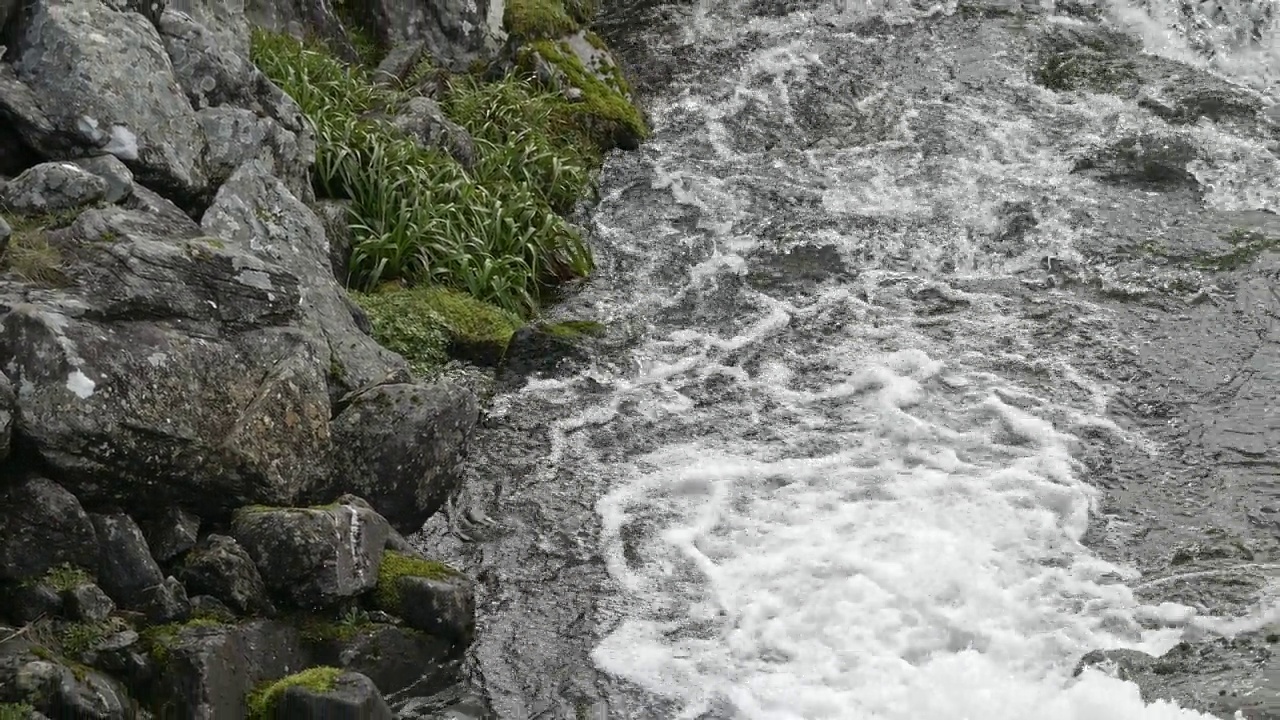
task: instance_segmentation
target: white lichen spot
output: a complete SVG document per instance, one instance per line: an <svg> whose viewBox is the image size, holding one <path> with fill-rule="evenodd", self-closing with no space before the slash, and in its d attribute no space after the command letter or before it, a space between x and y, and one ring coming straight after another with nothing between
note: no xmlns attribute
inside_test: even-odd
<svg viewBox="0 0 1280 720"><path fill-rule="evenodd" d="M109 140L103 149L107 152L124 161L136 161L139 157L138 141L136 135L125 126L116 124L111 127Z"/></svg>
<svg viewBox="0 0 1280 720"><path fill-rule="evenodd" d="M150 365L157 368L162 367L168 362L168 356L161 352L155 352L148 356L147 360Z"/></svg>
<svg viewBox="0 0 1280 720"><path fill-rule="evenodd" d="M68 390L82 399L88 399L94 392L96 385L93 380L86 375L79 369L75 369L69 374L66 385Z"/></svg>
<svg viewBox="0 0 1280 720"><path fill-rule="evenodd" d="M270 277L267 273L256 270L245 270L237 274L234 279L239 282L248 286L267 291L274 289Z"/></svg>
<svg viewBox="0 0 1280 720"><path fill-rule="evenodd" d="M80 116L76 122L76 127L79 133L91 143L96 145L102 143L106 136L99 127L98 121L94 118L87 116Z"/></svg>

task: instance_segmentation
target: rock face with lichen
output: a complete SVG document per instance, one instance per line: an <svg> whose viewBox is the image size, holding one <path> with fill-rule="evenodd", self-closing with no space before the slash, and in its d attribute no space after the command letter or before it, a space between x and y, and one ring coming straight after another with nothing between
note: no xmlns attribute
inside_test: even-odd
<svg viewBox="0 0 1280 720"><path fill-rule="evenodd" d="M253 64L253 25L324 39L344 58L364 54L368 34L387 47L384 75L405 79L417 67L516 66L535 37L511 28L528 6L509 11L503 0L436 4L383 0L339 17L327 3L243 0L177 0L149 3L96 0L32 0L21 12L0 2L10 42L0 61L0 716L19 706L54 718L393 717L384 695L410 700L443 690L458 678L460 659L475 633L473 584L465 574L419 555L400 533L416 533L456 489L480 405L474 391L430 373L449 357L489 368L499 365L522 319L456 290L428 287L361 301L384 314L431 319L429 332L407 322L375 342L373 322L343 286L355 239L346 201L316 201L317 141L300 105ZM540 57L561 67L544 80L602 123L601 148L628 144L644 131L615 63L582 26L580 13ZM378 117L423 148L446 152L466 168L477 162L479 141L447 117L422 78L421 93Z"/></svg>

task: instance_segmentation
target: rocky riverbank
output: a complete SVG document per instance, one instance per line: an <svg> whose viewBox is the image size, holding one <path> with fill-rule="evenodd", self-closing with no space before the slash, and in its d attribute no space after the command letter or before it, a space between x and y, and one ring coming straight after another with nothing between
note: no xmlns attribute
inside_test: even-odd
<svg viewBox="0 0 1280 720"><path fill-rule="evenodd" d="M287 716L428 717L414 699L448 689L475 628L472 583L464 574L419 554L402 535L416 532L453 492L488 381L520 376L570 350L593 322L542 323L540 310L591 269L591 254L567 217L590 195L603 152L636 146L648 130L608 49L587 27L594 11L587 3L516 2L440 7L410 4L343 5L193 0L172 6L80 0L0 5L5 47L0 71L0 717L227 718Z"/></svg>

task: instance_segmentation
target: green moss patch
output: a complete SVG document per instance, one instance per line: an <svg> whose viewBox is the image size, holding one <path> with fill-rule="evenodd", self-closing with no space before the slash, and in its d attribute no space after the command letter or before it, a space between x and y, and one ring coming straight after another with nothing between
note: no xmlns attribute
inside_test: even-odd
<svg viewBox="0 0 1280 720"><path fill-rule="evenodd" d="M515 314L463 292L439 286L424 286L405 289L396 288L370 294L356 294L352 297L364 308L374 329L374 337L380 343L405 357L416 374L426 377L435 373L451 355L487 364L499 358L511 335L522 323Z"/></svg>
<svg viewBox="0 0 1280 720"><path fill-rule="evenodd" d="M1036 82L1050 90L1061 91L1084 90L1101 94L1125 94L1141 82L1135 61L1089 48L1078 48L1067 52L1056 53L1043 58L1035 71Z"/></svg>
<svg viewBox="0 0 1280 720"><path fill-rule="evenodd" d="M447 360L448 338L441 322L424 308L412 293L397 291L377 293L352 293L352 298L367 314L373 329L373 338L380 344L404 357L415 375L425 377L433 376Z"/></svg>
<svg viewBox="0 0 1280 720"><path fill-rule="evenodd" d="M529 47L563 74L570 85L582 91L582 100L570 105L571 110L578 115L601 146L611 146L610 138L619 126L639 138L647 138L649 131L639 110L629 99L630 86L615 65L592 69L585 67L580 57L565 40L556 41L543 39L532 42ZM587 38L589 43L592 34L588 33Z"/></svg>
<svg viewBox="0 0 1280 720"><path fill-rule="evenodd" d="M559 322L539 324L538 328L545 333L559 338L571 340L589 336L596 337L604 334L606 329L604 324L595 321L585 320L568 320Z"/></svg>
<svg viewBox="0 0 1280 720"><path fill-rule="evenodd" d="M73 657L80 657L96 648L109 637L130 628L130 624L122 618L114 616L98 622L75 622L64 625L58 634L58 640L64 654Z"/></svg>
<svg viewBox="0 0 1280 720"><path fill-rule="evenodd" d="M344 673L343 669L326 666L319 666L261 685L250 693L246 700L249 720L270 720L275 717L276 704L283 693L291 687L302 687L318 693L332 692L338 678Z"/></svg>
<svg viewBox="0 0 1280 720"><path fill-rule="evenodd" d="M386 551L380 565L378 581L374 591L374 599L379 609L392 614L399 614L401 606L399 582L403 577L421 577L435 579L440 579L458 576L459 571L441 562L431 561L392 551Z"/></svg>
<svg viewBox="0 0 1280 720"><path fill-rule="evenodd" d="M1265 252L1280 249L1280 237L1270 236L1255 230L1237 228L1222 236L1222 240L1230 246L1230 251L1203 256L1196 261L1196 266L1202 270L1227 271L1238 269L1254 262Z"/></svg>
<svg viewBox="0 0 1280 720"><path fill-rule="evenodd" d="M467 169L436 148L426 148L378 118L377 113L393 113L407 100L407 91L374 84L364 69L346 66L317 46L261 31L254 34L253 59L263 72L296 99L317 133L317 156L312 179L319 196L351 200L355 244L350 263L351 286L366 292L388 281L449 286L523 316L532 315L549 290L561 282L590 273L594 264L579 234L560 214L593 185L586 158L548 121L555 97L537 90L527 78L512 75L487 85L470 76L450 85L445 109L477 137L477 162Z"/></svg>
<svg viewBox="0 0 1280 720"><path fill-rule="evenodd" d="M527 39L554 38L575 32L580 28L582 4L574 3L571 7L578 12L579 17L575 18L570 9L562 0L508 0L504 10L503 25L508 33Z"/></svg>
<svg viewBox="0 0 1280 720"><path fill-rule="evenodd" d="M170 623L148 627L140 634L140 638L148 652L155 661L162 665L168 661L173 647L181 637L184 632L193 629L206 629L227 627L227 623L215 618L203 617L193 617L185 622L179 623Z"/></svg>

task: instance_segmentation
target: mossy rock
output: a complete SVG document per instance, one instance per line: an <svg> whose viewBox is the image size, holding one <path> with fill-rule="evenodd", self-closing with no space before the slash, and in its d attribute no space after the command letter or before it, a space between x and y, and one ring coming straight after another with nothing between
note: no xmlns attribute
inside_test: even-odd
<svg viewBox="0 0 1280 720"><path fill-rule="evenodd" d="M63 563L50 569L40 579L28 582L35 584L43 584L58 592L66 592L74 589L82 585L95 583L95 579L92 574L85 570L67 563Z"/></svg>
<svg viewBox="0 0 1280 720"><path fill-rule="evenodd" d="M226 628L229 624L218 619L201 617L203 618L193 618L181 623L171 623L147 627L141 634L141 639L144 647L154 661L162 666L169 660L171 648L175 646L185 633L192 631Z"/></svg>
<svg viewBox="0 0 1280 720"><path fill-rule="evenodd" d="M320 666L307 669L289 676L263 684L250 693L246 701L249 720L273 720L277 703L284 692L291 687L303 687L318 693L325 693L333 690L338 679L345 671L339 668L327 666Z"/></svg>
<svg viewBox="0 0 1280 720"><path fill-rule="evenodd" d="M374 330L373 337L386 347L403 355L419 375L430 376L451 356L484 365L494 365L500 359L510 337L521 324L518 317L500 308L458 291L438 286L424 286L408 289L394 288L371 294L356 294L352 296L367 313Z"/></svg>
<svg viewBox="0 0 1280 720"><path fill-rule="evenodd" d="M538 57L562 76L561 82L581 92L581 98L568 104L569 110L583 127L585 133L604 150L615 146L631 150L649 135L649 129L639 109L632 100L630 86L600 38L592 32L579 32L557 40L545 39L533 40L518 56L518 61L527 71L536 72Z"/></svg>
<svg viewBox="0 0 1280 720"><path fill-rule="evenodd" d="M527 39L553 38L576 32L584 20L581 10L584 4L580 2L566 3L561 0L508 0L504 10L503 25L508 34Z"/></svg>
<svg viewBox="0 0 1280 720"><path fill-rule="evenodd" d="M388 550L384 554L379 571L378 582L373 595L375 603L380 610L395 615L402 614L402 601L399 583L404 578L450 579L463 576L458 570L446 564Z"/></svg>
<svg viewBox="0 0 1280 720"><path fill-rule="evenodd" d="M0 273L8 272L27 283L43 287L63 287L69 283L65 270L66 262L62 252L52 240L49 233L69 227L82 212L90 208L84 207L41 215L22 216L16 215L7 216L12 231L6 242L0 244L3 252L0 256Z"/></svg>
<svg viewBox="0 0 1280 720"><path fill-rule="evenodd" d="M1071 91L1082 90L1100 94L1113 94L1128 97L1136 95L1142 82L1139 72L1139 55L1141 43L1121 32L1099 28L1055 28L1040 40L1040 49L1033 75L1038 84L1055 91Z"/></svg>
<svg viewBox="0 0 1280 720"><path fill-rule="evenodd" d="M1280 250L1280 237L1269 235L1260 231L1243 228L1236 228L1219 238L1230 248L1223 252L1204 255L1195 261L1196 267L1202 270L1221 272L1239 269L1251 264L1265 253Z"/></svg>

